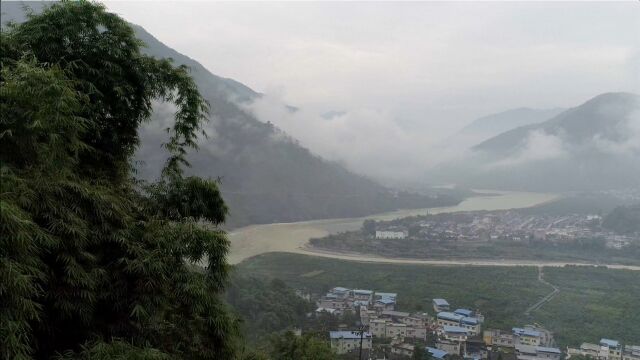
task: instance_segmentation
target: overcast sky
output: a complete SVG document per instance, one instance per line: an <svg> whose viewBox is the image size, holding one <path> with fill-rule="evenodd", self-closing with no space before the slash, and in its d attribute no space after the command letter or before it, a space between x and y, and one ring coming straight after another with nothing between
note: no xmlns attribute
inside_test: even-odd
<svg viewBox="0 0 640 360"><path fill-rule="evenodd" d="M276 117L268 118L324 156L342 160L358 169L357 163L380 157L379 149L366 149L366 142L383 140L358 129L368 122L375 125L376 136L391 137L392 142L380 144L382 149L397 144L401 149L392 157L403 158L409 152L427 151L426 144L433 144L477 117L521 106L543 108L575 106L600 93L614 91L640 92L640 1L622 3L542 3L538 2L452 3L228 3L192 2L107 2L108 8L134 23L141 25L167 45L197 60L215 74L235 79L268 96L269 100L253 109ZM279 100L306 110L295 119L282 119L267 108ZM332 110L346 111L347 115L332 123L317 115ZM353 148L355 158L341 158L330 151L343 153L350 144L364 148ZM324 137L343 137L337 145Z"/></svg>

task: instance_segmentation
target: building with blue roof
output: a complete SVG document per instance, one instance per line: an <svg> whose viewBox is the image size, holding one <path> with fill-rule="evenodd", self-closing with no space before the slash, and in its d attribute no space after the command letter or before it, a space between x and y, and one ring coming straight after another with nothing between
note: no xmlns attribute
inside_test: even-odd
<svg viewBox="0 0 640 360"><path fill-rule="evenodd" d="M620 343L618 341L604 338L603 337L600 341L600 345L603 346L611 348L618 348L620 347Z"/></svg>
<svg viewBox="0 0 640 360"><path fill-rule="evenodd" d="M539 331L528 328L522 328L514 327L512 329L513 335L517 338L516 342L524 345L535 346L540 346L542 342L542 335Z"/></svg>
<svg viewBox="0 0 640 360"><path fill-rule="evenodd" d="M444 339L454 341L466 341L468 336L470 335L468 329L458 326L442 326L439 331L440 334Z"/></svg>
<svg viewBox="0 0 640 360"><path fill-rule="evenodd" d="M601 352L606 350L608 359L621 359L622 351L622 346L618 341L604 338L600 339L600 345L602 348Z"/></svg>
<svg viewBox="0 0 640 360"><path fill-rule="evenodd" d="M397 293L378 292L377 293L376 291L375 296L377 299L384 298L390 298L395 300L397 297Z"/></svg>
<svg viewBox="0 0 640 360"><path fill-rule="evenodd" d="M435 348L430 347L426 347L425 350L429 352L432 356L434 358L442 360L446 358L445 357L449 355L446 351Z"/></svg>
<svg viewBox="0 0 640 360"><path fill-rule="evenodd" d="M472 310L460 308L455 310L454 313L460 315L467 317L470 317L474 315L474 313Z"/></svg>
<svg viewBox="0 0 640 360"><path fill-rule="evenodd" d="M537 346L526 345L522 344L517 344L515 347L517 358L519 360L560 360L562 355L562 351L557 348Z"/></svg>
<svg viewBox="0 0 640 360"><path fill-rule="evenodd" d="M436 313L444 311L449 311L450 307L449 303L444 299L440 298L436 298L432 300L434 310Z"/></svg>
<svg viewBox="0 0 640 360"><path fill-rule="evenodd" d="M437 315L437 323L439 327L448 326L457 326L465 329L474 336L480 334L481 329L480 322L477 318L471 317L466 317L462 315L456 313L448 312L439 312Z"/></svg>
<svg viewBox="0 0 640 360"><path fill-rule="evenodd" d="M473 325L477 325L480 323L478 319L474 317L463 317L461 321L462 324Z"/></svg>
<svg viewBox="0 0 640 360"><path fill-rule="evenodd" d="M440 325L449 325L454 326L460 323L464 317L464 316L460 315L450 312L438 312L437 315L438 320L442 320L447 321L454 322L457 324L448 324L444 323Z"/></svg>

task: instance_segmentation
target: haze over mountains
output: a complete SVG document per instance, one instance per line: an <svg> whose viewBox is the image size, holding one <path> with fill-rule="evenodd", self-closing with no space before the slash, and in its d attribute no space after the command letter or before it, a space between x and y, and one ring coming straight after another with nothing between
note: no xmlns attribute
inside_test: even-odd
<svg viewBox="0 0 640 360"><path fill-rule="evenodd" d="M231 210L231 226L257 223L284 222L321 218L359 216L402 208L443 205L455 202L456 198L445 196L439 198L393 191L370 178L355 173L339 163L324 160L274 125L251 111L251 105L264 98L261 94L237 81L212 74L201 64L163 44L142 28L135 25L136 34L148 45L144 51L152 56L173 58L175 63L189 66L200 90L211 105L211 120L206 129L209 137L200 139L200 150L189 155L193 174L206 177L219 177L224 196ZM637 186L640 178L640 126L637 94L613 93L598 96L582 105L566 110L560 108L544 109L520 108L483 117L464 128L448 142L458 152L465 151L462 158L451 160L437 150L421 151L443 159L439 167L431 168L426 164L418 171L428 174L423 178L405 179L414 183L455 183L471 187L549 191L571 191ZM160 145L166 137L164 129L172 118L173 109L164 104L157 104L154 120L145 126L141 133L141 146L136 157L139 176L148 179L156 178L166 156ZM3 22L12 18L22 20L22 2L2 2ZM380 162L374 166L393 169L404 160L391 157L394 161ZM323 113L323 119L340 118L349 112L340 110ZM397 145L392 142L384 149L392 153ZM421 159L420 154L410 161L407 157L405 162L415 164ZM283 105L285 111L296 112L296 107ZM29 3L37 11L42 3Z"/></svg>
<svg viewBox="0 0 640 360"><path fill-rule="evenodd" d="M543 109L534 109L525 107L521 107L494 114L487 115L477 119L463 128L458 132L449 140L456 144L464 146L464 144L476 144L495 136L518 127L539 123L547 120L555 116L566 109L561 108Z"/></svg>
<svg viewBox="0 0 640 360"><path fill-rule="evenodd" d="M462 160L440 169L452 179L462 179L468 184L501 188L548 191L600 190L605 189L638 186L640 175L640 96L629 93L607 93L595 97L581 105L567 110L548 120L541 123L523 126L504 132L473 147Z"/></svg>

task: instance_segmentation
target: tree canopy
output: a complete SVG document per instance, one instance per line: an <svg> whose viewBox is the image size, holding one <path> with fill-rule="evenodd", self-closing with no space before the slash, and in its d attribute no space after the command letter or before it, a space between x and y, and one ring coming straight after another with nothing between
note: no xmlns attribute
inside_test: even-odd
<svg viewBox="0 0 640 360"><path fill-rule="evenodd" d="M153 58L140 53L141 44L126 21L106 11L102 5L88 2L63 2L51 6L38 15L30 14L25 23L10 25L0 36L0 304L0 357L10 359L48 358L231 359L237 356L238 323L220 297L227 275L228 240L218 226L224 222L227 209L214 180L183 176L187 151L194 148L209 109L185 67L174 67L170 60ZM167 129L170 140L164 145L170 154L160 179L150 184L135 180L130 160L138 144L138 127L150 118L154 101L167 101L176 105L175 123Z"/></svg>

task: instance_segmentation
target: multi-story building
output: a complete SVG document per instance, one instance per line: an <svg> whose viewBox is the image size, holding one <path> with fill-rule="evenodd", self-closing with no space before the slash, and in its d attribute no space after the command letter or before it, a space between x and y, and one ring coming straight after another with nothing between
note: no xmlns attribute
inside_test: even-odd
<svg viewBox="0 0 640 360"><path fill-rule="evenodd" d="M407 332L406 337L408 338L415 339L423 341L426 341L427 333L427 328L425 327L418 327L408 326L407 328Z"/></svg>
<svg viewBox="0 0 640 360"><path fill-rule="evenodd" d="M488 346L509 347L513 348L515 345L515 339L513 334L505 331L493 329L488 329L483 332L483 339L484 343Z"/></svg>
<svg viewBox="0 0 640 360"><path fill-rule="evenodd" d="M470 334L468 329L463 328L459 326L451 326L445 325L440 328L439 333L441 337L447 340L462 342L466 341Z"/></svg>
<svg viewBox="0 0 640 360"><path fill-rule="evenodd" d="M436 313L449 311L450 310L450 306L448 302L444 299L438 298L432 300L432 302L434 310Z"/></svg>
<svg viewBox="0 0 640 360"><path fill-rule="evenodd" d="M370 303L372 301L373 291L369 290L357 289L353 289L352 292L354 301L365 301Z"/></svg>
<svg viewBox="0 0 640 360"><path fill-rule="evenodd" d="M406 337L407 333L407 324L388 322L386 324L385 333L385 337L388 338L396 338L403 339Z"/></svg>
<svg viewBox="0 0 640 360"><path fill-rule="evenodd" d="M395 300L393 300L389 298L383 298L375 300L373 307L376 311L381 312L395 309Z"/></svg>
<svg viewBox="0 0 640 360"><path fill-rule="evenodd" d="M515 338L517 344L533 346L541 346L541 340L542 336L540 332L536 330L524 328L512 328L512 332Z"/></svg>
<svg viewBox="0 0 640 360"><path fill-rule="evenodd" d="M350 289L342 287L335 287L330 290L331 295L332 294L333 294L338 298L343 299L347 298L350 294Z"/></svg>
<svg viewBox="0 0 640 360"><path fill-rule="evenodd" d="M406 343L396 343L398 344L393 344L391 347L391 353L396 356L405 357L412 357L415 347L414 345Z"/></svg>
<svg viewBox="0 0 640 360"><path fill-rule="evenodd" d="M580 356L589 357L595 359L600 359L601 346L597 344L587 343L582 343L579 348L575 348L567 347L567 358L574 356Z"/></svg>
<svg viewBox="0 0 640 360"><path fill-rule="evenodd" d="M436 348L442 351L444 351L448 353L448 354L459 355L461 354L462 344L462 342L457 341L453 341L445 339L439 339L436 343Z"/></svg>
<svg viewBox="0 0 640 360"><path fill-rule="evenodd" d="M430 353L432 358L439 360L444 360L449 354L445 351L435 348L429 347L427 347L424 349Z"/></svg>
<svg viewBox="0 0 640 360"><path fill-rule="evenodd" d="M515 345L517 360L560 360L562 353L560 349L548 347L536 346L520 344Z"/></svg>
<svg viewBox="0 0 640 360"><path fill-rule="evenodd" d="M624 348L623 355L623 359L621 360L640 360L640 346L628 345L627 344Z"/></svg>
<svg viewBox="0 0 640 360"><path fill-rule="evenodd" d="M464 316L460 315L450 312L441 312L437 313L437 322L438 326L442 327L445 326L459 326Z"/></svg>
<svg viewBox="0 0 640 360"><path fill-rule="evenodd" d="M338 354L345 354L354 352L358 352L360 348L360 344L362 344L362 349L367 353L372 347L372 339L371 334L366 332L361 334L360 332L352 331L331 331L329 335L330 335L331 348Z"/></svg>
<svg viewBox="0 0 640 360"><path fill-rule="evenodd" d="M605 338L601 339L599 344L601 347L601 356L605 354L607 360L622 360L622 347L618 341Z"/></svg>
<svg viewBox="0 0 640 360"><path fill-rule="evenodd" d="M383 319L373 319L369 321L369 330L374 337L381 338L385 338L386 336L386 325L388 321Z"/></svg>
<svg viewBox="0 0 640 360"><path fill-rule="evenodd" d="M454 326L461 327L466 329L470 335L479 335L481 328L480 322L477 318L461 315L463 314L448 312L441 312L437 314L437 323L439 327L448 326Z"/></svg>
<svg viewBox="0 0 640 360"><path fill-rule="evenodd" d="M405 231L376 231L375 236L376 239L404 239L407 237L408 233Z"/></svg>

